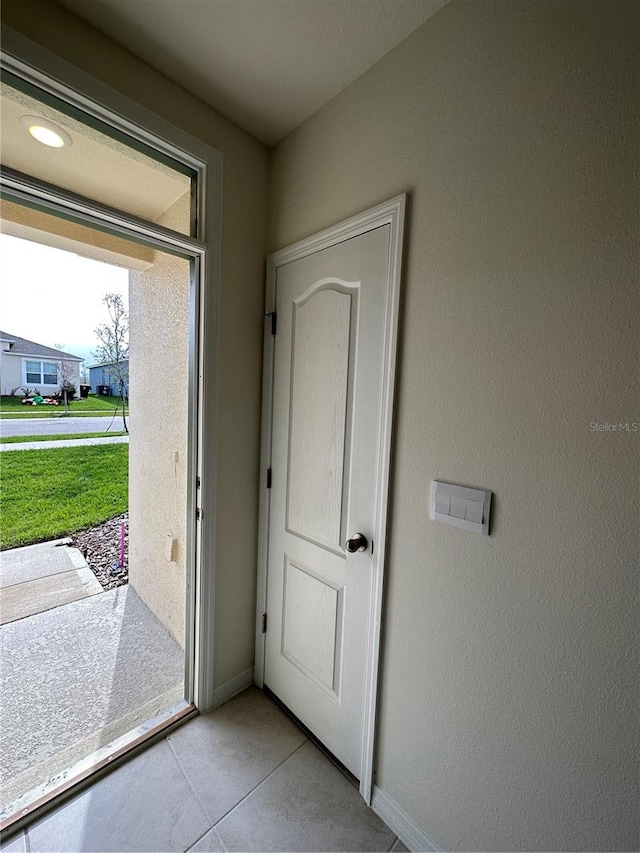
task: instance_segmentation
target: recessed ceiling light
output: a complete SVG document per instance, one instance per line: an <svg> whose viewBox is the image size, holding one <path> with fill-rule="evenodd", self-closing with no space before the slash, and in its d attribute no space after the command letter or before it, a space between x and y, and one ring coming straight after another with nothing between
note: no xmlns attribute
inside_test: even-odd
<svg viewBox="0 0 640 853"><path fill-rule="evenodd" d="M36 116L22 116L20 122L37 141L49 147L56 148L60 148L72 145L72 138L68 133L56 124L46 119Z"/></svg>

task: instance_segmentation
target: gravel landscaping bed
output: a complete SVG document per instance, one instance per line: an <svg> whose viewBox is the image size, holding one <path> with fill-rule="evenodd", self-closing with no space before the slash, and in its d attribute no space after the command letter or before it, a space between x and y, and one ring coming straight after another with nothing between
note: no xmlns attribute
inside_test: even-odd
<svg viewBox="0 0 640 853"><path fill-rule="evenodd" d="M72 535L72 545L80 550L84 556L87 563L104 589L109 590L128 583L128 512L100 524ZM125 525L124 556L124 567L119 567L121 527L123 521Z"/></svg>

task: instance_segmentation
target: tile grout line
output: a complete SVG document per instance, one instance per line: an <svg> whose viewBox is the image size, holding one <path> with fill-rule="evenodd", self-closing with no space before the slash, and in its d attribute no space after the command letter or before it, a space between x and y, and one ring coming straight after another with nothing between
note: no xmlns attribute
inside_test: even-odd
<svg viewBox="0 0 640 853"><path fill-rule="evenodd" d="M188 847L184 853L188 853L193 850L196 845L209 833L215 833L216 838L219 844L223 849L224 853L229 853L220 835L215 828L215 826L212 826L208 829Z"/></svg>
<svg viewBox="0 0 640 853"><path fill-rule="evenodd" d="M195 844L229 814L236 808L300 749L309 739L306 735L302 743L288 755L236 803L216 821L211 823L207 830L197 839L192 843L191 848ZM210 821L212 820L208 811L204 803L192 784L182 763L177 753L170 740L170 734L165 739L170 749L189 788L202 808L206 818Z"/></svg>
<svg viewBox="0 0 640 853"><path fill-rule="evenodd" d="M212 828L216 828L220 823L236 809L253 793L260 787L278 770L304 746L304 745L311 740L305 736L305 740L289 755L282 761L245 795L231 808L214 823Z"/></svg>
<svg viewBox="0 0 640 853"><path fill-rule="evenodd" d="M173 745L171 744L170 736L166 736L165 739L169 748L177 763L179 769L186 782L189 789L201 807L205 816L208 821L212 821L204 803L190 781ZM194 842L194 844L208 832L214 825L212 822L204 834Z"/></svg>

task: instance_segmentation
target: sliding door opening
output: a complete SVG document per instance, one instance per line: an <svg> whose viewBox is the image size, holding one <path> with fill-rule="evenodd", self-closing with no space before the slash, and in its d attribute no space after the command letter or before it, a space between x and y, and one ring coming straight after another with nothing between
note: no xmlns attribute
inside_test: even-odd
<svg viewBox="0 0 640 853"><path fill-rule="evenodd" d="M121 240L119 261L126 264L125 249L132 251L128 269L91 258L95 244L104 253L108 237L84 227L75 234L75 252L1 235L3 320L0 425L3 508L0 524L0 647L4 666L0 702L0 765L3 812L14 812L77 764L148 721L186 708L185 663L188 567L186 563L190 261L147 249L141 261L139 247ZM39 224L51 235L59 219L42 214ZM26 208L12 204L13 227Z"/></svg>
<svg viewBox="0 0 640 853"><path fill-rule="evenodd" d="M0 701L0 824L7 826L159 730L194 711L198 693L196 628L199 593L197 508L200 482L201 310L205 247L197 241L197 173L135 141L17 78L2 86L3 205L1 214L3 327L0 336L0 462L3 485L0 556L0 650L3 667Z"/></svg>

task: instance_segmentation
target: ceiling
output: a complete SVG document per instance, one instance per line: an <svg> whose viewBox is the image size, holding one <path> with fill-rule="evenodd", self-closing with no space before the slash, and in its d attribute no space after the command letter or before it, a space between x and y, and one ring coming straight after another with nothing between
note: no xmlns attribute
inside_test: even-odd
<svg viewBox="0 0 640 853"><path fill-rule="evenodd" d="M3 165L80 194L155 222L159 220L163 213L190 190L189 178L87 125L3 83L0 86L0 110L2 117L0 128L0 144ZM37 142L27 131L22 122L23 116L35 116L52 121L71 136L72 144L68 147L54 149Z"/></svg>
<svg viewBox="0 0 640 853"><path fill-rule="evenodd" d="M90 0L57 0L63 6L234 121L269 146L278 142L392 49L442 7L449 0Z"/></svg>

